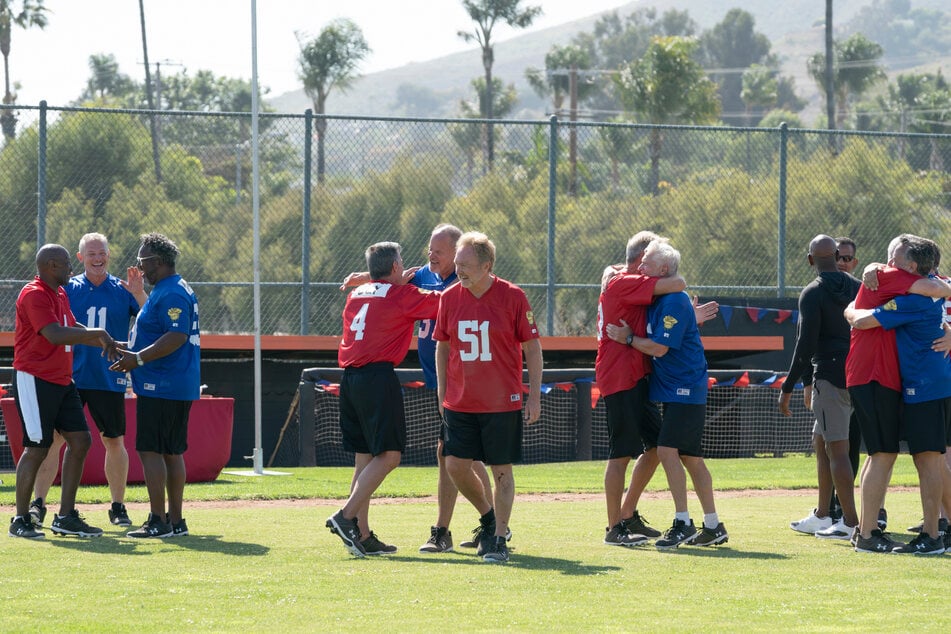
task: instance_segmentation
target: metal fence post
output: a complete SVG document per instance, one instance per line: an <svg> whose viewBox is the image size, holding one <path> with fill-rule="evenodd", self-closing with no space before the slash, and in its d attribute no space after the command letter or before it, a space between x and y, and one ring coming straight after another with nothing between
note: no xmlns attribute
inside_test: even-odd
<svg viewBox="0 0 951 634"><path fill-rule="evenodd" d="M303 191L302 250L301 260L302 274L300 335L307 335L309 331L310 296L310 276L309 272L310 262L310 241L311 189L311 164L313 121L313 112L310 108L305 110Z"/></svg>
<svg viewBox="0 0 951 634"><path fill-rule="evenodd" d="M786 195L787 161L788 127L787 122L782 122L779 127L780 136L779 159L778 217L778 245L777 268L777 296L782 298L785 294L785 264L786 256L785 252L786 232Z"/></svg>
<svg viewBox="0 0 951 634"><path fill-rule="evenodd" d="M38 133L38 160L37 171L38 175L37 190L37 250L46 243L45 233L47 208L46 199L46 176L47 160L46 156L47 144L47 102L43 99L40 103Z"/></svg>
<svg viewBox="0 0 951 634"><path fill-rule="evenodd" d="M554 336L555 281L555 242L557 167L558 141L558 123L557 116L553 115L550 118L549 159L549 187L548 210L548 244L547 267L547 288L546 295L547 311L546 315L547 323L547 336Z"/></svg>

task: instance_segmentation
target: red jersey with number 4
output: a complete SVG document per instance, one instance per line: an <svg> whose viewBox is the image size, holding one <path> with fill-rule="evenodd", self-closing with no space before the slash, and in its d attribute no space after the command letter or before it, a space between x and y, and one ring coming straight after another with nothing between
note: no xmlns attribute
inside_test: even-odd
<svg viewBox="0 0 951 634"><path fill-rule="evenodd" d="M598 312L598 347L596 361L596 381L601 394L605 396L630 389L650 371L650 363L646 355L635 349L610 339L605 330L607 324L620 325L620 319L624 319L632 329L635 336L646 337L647 308L652 301L654 288L661 278L621 273L609 280L599 299Z"/></svg>
<svg viewBox="0 0 951 634"><path fill-rule="evenodd" d="M410 285L395 285L387 282L376 281L356 287L348 297L343 312L343 336L338 351L338 360L340 367L358 367L377 362L388 362L398 365L405 358L411 342L417 320L435 318L439 303L439 294Z"/></svg>
<svg viewBox="0 0 951 634"><path fill-rule="evenodd" d="M478 299L467 289L458 284L446 290L441 298L434 334L436 342L449 342L449 354L443 406L454 411L470 413L490 413L516 411L522 408L522 380L523 358L522 343L538 337L537 325L525 294L518 286L495 276L491 287Z"/></svg>
<svg viewBox="0 0 951 634"><path fill-rule="evenodd" d="M69 385L72 381L73 351L70 345L53 345L39 331L51 324L57 323L70 328L76 324L65 290L60 286L55 290L37 276L23 287L16 301L14 347L14 368L46 381L60 385Z"/></svg>
<svg viewBox="0 0 951 634"><path fill-rule="evenodd" d="M902 388L899 367L895 331L878 327L864 330L851 329L850 349L846 362L846 378L848 387L863 385L875 381L885 387L900 392ZM901 269L887 267L877 273L879 287L875 292L862 285L859 290L855 302L855 307L859 309L872 309L884 304L899 295L907 294L915 281L923 278Z"/></svg>

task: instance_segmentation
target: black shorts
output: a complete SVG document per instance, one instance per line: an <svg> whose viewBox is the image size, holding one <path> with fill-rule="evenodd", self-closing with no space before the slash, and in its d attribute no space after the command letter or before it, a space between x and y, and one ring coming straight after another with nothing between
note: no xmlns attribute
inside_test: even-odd
<svg viewBox="0 0 951 634"><path fill-rule="evenodd" d="M181 455L187 450L187 431L189 412L193 401L181 401L137 395L136 408L137 425L135 447L138 452L149 452L167 455Z"/></svg>
<svg viewBox="0 0 951 634"><path fill-rule="evenodd" d="M660 426L660 413L655 403L648 399L648 381L645 376L634 387L604 397L606 409L609 440L609 459L639 456L644 450L655 447Z"/></svg>
<svg viewBox="0 0 951 634"><path fill-rule="evenodd" d="M447 438L444 443L444 455L481 461L488 465L500 465L513 464L521 461L523 420L521 409L508 412L484 413L473 413L455 412L445 408L447 427Z"/></svg>
<svg viewBox="0 0 951 634"><path fill-rule="evenodd" d="M901 426L900 422L902 402L901 393L883 386L875 381L869 383L850 387L848 389L852 402L853 409L857 416L868 455L883 453L899 453L899 446Z"/></svg>
<svg viewBox="0 0 951 634"><path fill-rule="evenodd" d="M664 403L663 410L663 421L658 439L658 447L669 447L678 449L679 453L687 456L702 457L702 438L705 419L706 404Z"/></svg>
<svg viewBox="0 0 951 634"><path fill-rule="evenodd" d="M406 442L406 428L402 388L391 363L374 363L359 367L349 367L344 370L340 385L339 411L344 450L376 456L386 451L404 451Z"/></svg>
<svg viewBox="0 0 951 634"><path fill-rule="evenodd" d="M945 453L947 442L947 430L951 413L951 397L917 403L904 403L902 417L904 436L908 443L909 453L913 455L919 453L930 451Z"/></svg>
<svg viewBox="0 0 951 634"><path fill-rule="evenodd" d="M15 403L20 417L23 434L23 447L49 448L53 442L53 430L63 433L76 432L89 432L79 394L74 383L63 385L52 383L21 371L16 371L16 382Z"/></svg>
<svg viewBox="0 0 951 634"><path fill-rule="evenodd" d="M102 435L107 438L118 438L124 436L126 432L125 401L125 392L119 392L106 390L84 389L79 389L79 393L82 403L87 407L94 422Z"/></svg>

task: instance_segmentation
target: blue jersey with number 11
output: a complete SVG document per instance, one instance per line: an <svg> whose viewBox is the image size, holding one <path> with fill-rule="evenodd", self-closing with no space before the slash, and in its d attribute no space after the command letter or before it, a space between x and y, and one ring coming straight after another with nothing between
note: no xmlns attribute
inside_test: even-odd
<svg viewBox="0 0 951 634"><path fill-rule="evenodd" d="M129 340L130 319L138 313L139 305L134 296L121 285L117 277L110 275L98 286L91 283L84 273L71 278L66 288L73 314L77 322L88 328L103 328L117 341L124 342ZM98 346L78 345L74 347L73 368L73 379L78 388L124 392L127 385L126 374L108 370L111 363Z"/></svg>

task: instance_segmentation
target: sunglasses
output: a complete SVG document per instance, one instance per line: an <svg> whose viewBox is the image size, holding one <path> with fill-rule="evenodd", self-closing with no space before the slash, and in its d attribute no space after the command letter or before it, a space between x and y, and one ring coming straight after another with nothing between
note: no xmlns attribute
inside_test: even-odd
<svg viewBox="0 0 951 634"><path fill-rule="evenodd" d="M848 263L852 262L855 258L854 256L848 255L836 255L836 260Z"/></svg>
<svg viewBox="0 0 951 634"><path fill-rule="evenodd" d="M152 256L141 257L137 257L136 260L136 264L137 268L142 269L143 267L143 262L150 259L160 257L156 255L150 255Z"/></svg>

